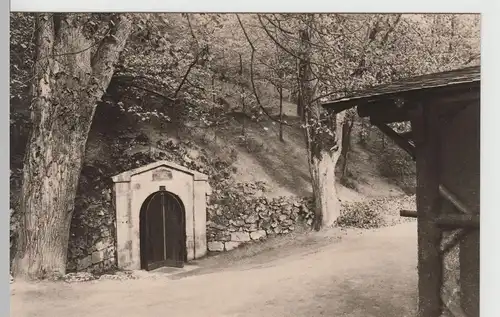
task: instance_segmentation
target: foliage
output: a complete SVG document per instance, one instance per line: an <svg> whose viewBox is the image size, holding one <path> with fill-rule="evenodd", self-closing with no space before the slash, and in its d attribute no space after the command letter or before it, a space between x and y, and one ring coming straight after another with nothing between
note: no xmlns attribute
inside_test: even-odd
<svg viewBox="0 0 500 317"><path fill-rule="evenodd" d="M250 68L250 53L247 42L234 14L166 14L137 13L128 15L134 22L135 29L123 54L113 80L119 90L133 90L139 98L148 93L164 100L164 108L175 106L184 108L186 119L199 121L201 126L211 127L224 125L225 120L220 120L228 110L219 101L219 97L223 98L222 85L230 85L244 97L245 110L251 121L267 114L260 109L256 98L261 97L269 84L284 88L292 93L297 90L297 62L301 57L299 30L308 18L307 14L251 14L239 16L255 48L254 81L257 91L252 92L249 76ZM318 81L318 96L322 100L343 96L370 85L408 76L458 67L479 60L479 20L477 16L458 15L332 14L317 14L311 27L314 37L312 62L316 69L315 76ZM27 103L33 51L33 16L25 13L11 13L11 98ZM141 120L171 119L163 109L150 109L148 102L133 106L114 104ZM264 107L273 108L265 99L261 98Z"/></svg>
<svg viewBox="0 0 500 317"><path fill-rule="evenodd" d="M10 92L11 106L28 102L29 93L29 87L31 83L34 52L35 47L33 39L34 35L34 15L29 13L11 13L10 20Z"/></svg>
<svg viewBox="0 0 500 317"><path fill-rule="evenodd" d="M382 153L377 167L381 175L387 178L391 181L396 184L404 191L408 194L414 194L416 186L416 169L415 162L412 161L408 154L398 149L388 149Z"/></svg>
<svg viewBox="0 0 500 317"><path fill-rule="evenodd" d="M361 180L358 176L359 175L354 174L349 168L347 168L346 173L344 176L345 177L341 177L339 182L345 187L355 190L359 189L358 188L358 185Z"/></svg>
<svg viewBox="0 0 500 317"><path fill-rule="evenodd" d="M366 229L377 228L382 227L385 223L384 218L367 204L360 203L353 205L349 205L342 211L341 215L337 220L337 225L341 227L349 227Z"/></svg>
<svg viewBox="0 0 500 317"><path fill-rule="evenodd" d="M399 213L401 209L405 209L412 210L416 208L415 196L405 196L378 198L366 201L348 202L343 202L341 215L337 221L337 225L341 227L359 228L366 229L378 228L393 225L402 222L411 221L411 219L399 217Z"/></svg>
<svg viewBox="0 0 500 317"><path fill-rule="evenodd" d="M385 152L381 153L382 157L381 156L379 170L382 176L389 178L402 178L406 176L415 176L415 165L407 153L400 151L394 149L388 148Z"/></svg>

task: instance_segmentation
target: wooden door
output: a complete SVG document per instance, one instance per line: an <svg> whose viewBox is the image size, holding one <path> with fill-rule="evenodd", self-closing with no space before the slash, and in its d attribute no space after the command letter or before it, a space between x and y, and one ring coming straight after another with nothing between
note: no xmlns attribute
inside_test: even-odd
<svg viewBox="0 0 500 317"><path fill-rule="evenodd" d="M144 203L141 212L141 269L152 270L165 266L172 267L183 267L185 260L185 228L184 209L182 204L176 196L166 191L159 191L150 196Z"/></svg>

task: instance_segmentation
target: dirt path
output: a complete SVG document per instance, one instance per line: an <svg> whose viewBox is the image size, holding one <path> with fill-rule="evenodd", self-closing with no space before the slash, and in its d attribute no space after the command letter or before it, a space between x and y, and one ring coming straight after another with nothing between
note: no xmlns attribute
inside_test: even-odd
<svg viewBox="0 0 500 317"><path fill-rule="evenodd" d="M294 316L405 317L414 316L417 298L416 247L416 223L407 223L357 236L345 237L342 242L320 247L313 252L294 254L260 264L250 263L235 266L230 270L213 271L206 274L189 276L178 279L163 278L120 281L102 281L78 284L54 283L31 285L14 284L11 300L11 317L50 317L57 316L86 317L134 317L139 316L150 317L163 316L196 317L200 316L215 317L277 316L284 317Z"/></svg>

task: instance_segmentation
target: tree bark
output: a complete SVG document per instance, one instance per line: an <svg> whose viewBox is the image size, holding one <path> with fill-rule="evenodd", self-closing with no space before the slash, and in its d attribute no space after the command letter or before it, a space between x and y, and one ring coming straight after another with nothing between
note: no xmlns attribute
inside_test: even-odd
<svg viewBox="0 0 500 317"><path fill-rule="evenodd" d="M313 156L310 163L311 167L312 181L316 214L315 215L314 229L318 231L322 228L333 226L340 215L340 202L338 198L337 190L335 184L335 167L340 156L339 151L328 151L322 150L318 156Z"/></svg>
<svg viewBox="0 0 500 317"><path fill-rule="evenodd" d="M334 135L332 138L329 132L322 132L318 133L315 128L306 128L306 137L308 145L308 155L315 207L315 214L314 229L318 231L322 228L334 226L337 219L340 215L340 202L337 191L336 184L335 169L342 151L342 123L344 119L345 113L340 113L335 116L328 118L328 120L323 120L322 124L328 125ZM309 111L305 108L307 117Z"/></svg>
<svg viewBox="0 0 500 317"><path fill-rule="evenodd" d="M116 15L111 19L108 33L98 46L93 57L90 48L94 46L84 33L84 26L91 16L86 14L38 14L36 21L36 43L37 47L32 94L31 114L32 128L24 160L23 181L20 206L21 218L18 234L19 240L13 264L13 274L17 277L35 279L65 274L70 224L74 207L74 202L89 130L97 103L105 91L112 77L114 66L123 48L131 30L131 24L124 15Z"/></svg>
<svg viewBox="0 0 500 317"><path fill-rule="evenodd" d="M215 71L212 75L211 79L212 95L212 101L214 105L213 104L213 108L216 102L215 87Z"/></svg>
<svg viewBox="0 0 500 317"><path fill-rule="evenodd" d="M246 131L246 108L245 97L244 92L245 94L245 89L243 83L243 67L242 54L239 54L239 63L240 67L239 72L240 87L241 87L240 99L242 106L242 114L243 112L242 121L242 126L241 135L245 137Z"/></svg>
<svg viewBox="0 0 500 317"><path fill-rule="evenodd" d="M337 123L343 121L344 114L332 115L325 114L320 105L315 99L317 84L317 78L313 77L312 62L312 30L311 26L314 16L309 15L304 28L300 30L301 58L299 64L299 102L303 111L304 128L313 193L315 208L314 230L319 230L324 227L332 227L340 214L340 203L337 195L335 173L335 168L341 153L342 124Z"/></svg>
<svg viewBox="0 0 500 317"><path fill-rule="evenodd" d="M348 164L348 154L350 150L351 146L351 134L354 123L354 114L348 110L345 115L344 119L342 123L342 143L341 156L342 160L341 176L342 178L346 177L347 168Z"/></svg>
<svg viewBox="0 0 500 317"><path fill-rule="evenodd" d="M281 87L279 87L279 103L280 115L279 134L279 138L281 142L284 142L283 129L283 88Z"/></svg>
<svg viewBox="0 0 500 317"><path fill-rule="evenodd" d="M361 128L360 126L359 135L359 143L364 145L365 143L366 145L366 135L369 133L365 131L366 128L364 118L360 118Z"/></svg>
<svg viewBox="0 0 500 317"><path fill-rule="evenodd" d="M296 114L299 118L304 119L304 111L305 105L303 104L304 100L302 89L302 79L304 75L305 70L303 66L307 64L303 59L298 59L296 63L297 65L297 79L298 77L297 88L298 88L296 93L297 103ZM302 35L303 31L301 31L301 40L303 41L307 39L306 35Z"/></svg>

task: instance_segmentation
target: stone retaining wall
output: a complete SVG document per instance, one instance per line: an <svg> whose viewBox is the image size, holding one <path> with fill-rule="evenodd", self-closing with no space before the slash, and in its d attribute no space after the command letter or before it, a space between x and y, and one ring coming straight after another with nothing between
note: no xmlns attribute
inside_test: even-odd
<svg viewBox="0 0 500 317"><path fill-rule="evenodd" d="M312 223L313 215L309 204L309 200L292 197L282 197L273 199L269 199L264 197L245 197L244 202L231 206L214 204L208 207L209 212L207 226L207 232L208 250L212 252L230 251L244 243L266 239L268 236L284 234L292 232L299 226L310 226Z"/></svg>
<svg viewBox="0 0 500 317"><path fill-rule="evenodd" d="M83 272L100 273L114 268L116 263L116 245L115 212L112 206L110 193L106 191L103 195L107 200L101 201L91 199L83 205L76 209L72 220L68 250L68 257L67 272Z"/></svg>

